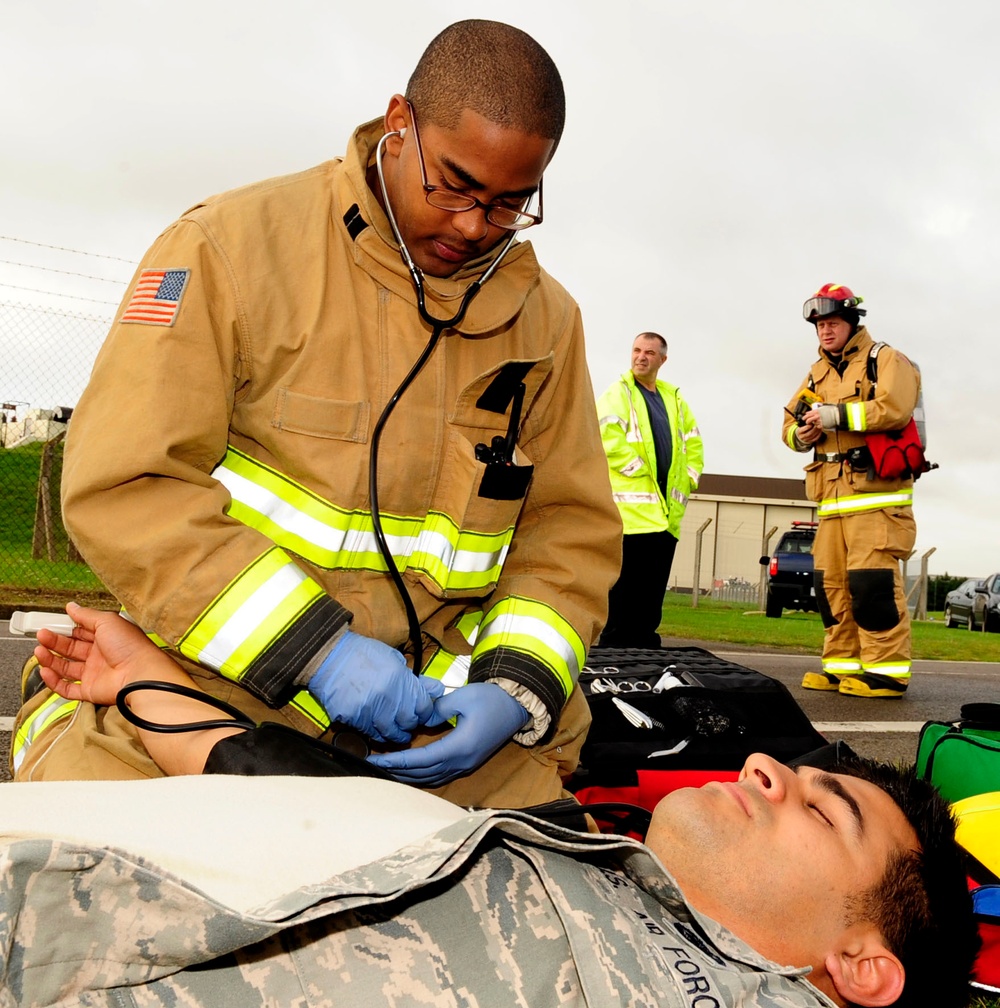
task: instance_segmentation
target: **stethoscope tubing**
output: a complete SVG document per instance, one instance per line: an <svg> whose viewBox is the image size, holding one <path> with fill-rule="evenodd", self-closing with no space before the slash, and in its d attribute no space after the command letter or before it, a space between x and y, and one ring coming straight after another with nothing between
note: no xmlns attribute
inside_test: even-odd
<svg viewBox="0 0 1000 1008"><path fill-rule="evenodd" d="M378 456L382 431L399 400L423 368L444 332L459 325L472 301L495 271L517 236L513 231L483 275L470 283L455 314L450 319L440 319L430 314L426 306L423 272L415 263L398 227L384 180L382 160L386 142L390 137L399 135L399 130L384 134L376 146L376 169L386 214L402 258L414 284L419 315L432 329L428 342L416 361L386 404L375 424L369 454L369 494L374 535L389 574L406 612L413 672L419 676L423 662L423 649L420 625L410 594L395 563L382 527L378 495Z"/></svg>

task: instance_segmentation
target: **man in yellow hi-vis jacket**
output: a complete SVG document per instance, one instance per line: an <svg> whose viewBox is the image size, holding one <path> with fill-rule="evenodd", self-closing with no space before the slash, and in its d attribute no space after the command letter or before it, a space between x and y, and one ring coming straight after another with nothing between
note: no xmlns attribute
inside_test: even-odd
<svg viewBox="0 0 1000 1008"><path fill-rule="evenodd" d="M804 317L815 326L821 352L802 387L786 406L782 435L784 443L797 452L812 452L812 461L805 467L807 496L818 503L819 524L814 547L815 589L825 634L821 671L805 673L802 687L872 698L902 697L911 676L910 622L899 562L911 553L916 538L912 509L913 477L877 475L865 433L902 430L913 416L919 397L919 372L907 358L887 345L877 350L877 380L873 382L868 358L876 345L859 319L867 312L858 307L862 300L842 285L826 284L804 303Z"/></svg>
<svg viewBox="0 0 1000 1008"><path fill-rule="evenodd" d="M535 40L508 25L476 20L450 25L426 49L403 95L392 96L385 117L358 128L344 159L211 198L189 211L158 238L138 270L73 418L64 469L65 524L87 560L139 625L188 662L207 688L259 720L280 718L315 735L337 722L361 731L382 751L371 758L403 781L432 789L461 804L523 807L558 798L590 719L575 680L605 612L607 590L617 571L619 521L609 494L577 306L515 234L542 219L542 174L562 134L565 101L557 69ZM19 778L156 776L159 772L117 710L85 714L42 692L22 710L13 752ZM424 363L399 395L418 359Z"/></svg>
<svg viewBox="0 0 1000 1008"><path fill-rule="evenodd" d="M677 387L656 377L667 358L667 343L660 334L649 332L639 334L632 343L632 368L602 394L598 403L602 443L608 460L613 498L623 522L622 572L609 593L609 616L598 643L605 647L660 648L661 640L657 633L661 618L664 595L689 496L697 487L703 467L703 443L694 415Z"/></svg>

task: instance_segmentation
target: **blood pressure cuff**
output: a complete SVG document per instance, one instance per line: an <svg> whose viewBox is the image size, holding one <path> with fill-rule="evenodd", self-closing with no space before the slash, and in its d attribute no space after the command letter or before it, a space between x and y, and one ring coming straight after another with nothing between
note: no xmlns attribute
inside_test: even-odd
<svg viewBox="0 0 1000 1008"><path fill-rule="evenodd" d="M354 739L353 733L344 733L334 736L333 744L326 744L278 723L266 722L236 735L229 736L219 741L211 750L203 771L207 774L226 774L251 776L272 775L310 776L315 777L359 776L393 780L390 775L347 748L340 748L337 743L346 735Z"/></svg>
<svg viewBox="0 0 1000 1008"><path fill-rule="evenodd" d="M116 697L116 706L126 720L144 730L162 733L180 733L220 728L242 727L243 731L220 740L210 752L203 771L207 774L225 774L250 776L283 775L321 777L360 776L391 780L390 774L366 761L368 746L364 737L351 730L335 732L330 744L312 738L285 725L269 722L257 725L238 709L213 696L176 684L154 681L140 681L125 687ZM229 716L182 724L163 724L146 720L135 713L126 702L128 695L139 690L151 690L174 693L194 699Z"/></svg>

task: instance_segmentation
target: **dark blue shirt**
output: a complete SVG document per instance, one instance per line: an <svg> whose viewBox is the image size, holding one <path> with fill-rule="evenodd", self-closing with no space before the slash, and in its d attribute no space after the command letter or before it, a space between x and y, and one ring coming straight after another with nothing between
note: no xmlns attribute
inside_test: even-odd
<svg viewBox="0 0 1000 1008"><path fill-rule="evenodd" d="M665 404L658 391L650 391L637 382L635 387L641 392L647 407L655 449L656 482L665 498L668 498L667 481L672 459L672 437Z"/></svg>

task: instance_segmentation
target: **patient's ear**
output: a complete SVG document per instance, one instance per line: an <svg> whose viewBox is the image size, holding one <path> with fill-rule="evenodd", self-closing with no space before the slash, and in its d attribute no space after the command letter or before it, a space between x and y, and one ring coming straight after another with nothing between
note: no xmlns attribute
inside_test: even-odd
<svg viewBox="0 0 1000 1008"><path fill-rule="evenodd" d="M837 953L831 953L824 962L828 974L837 993L847 1002L869 1008L891 1005L901 996L905 980L905 970L900 960L886 948L880 936L873 931L861 941L860 945Z"/></svg>

